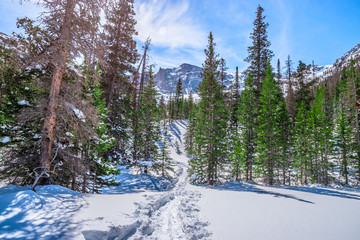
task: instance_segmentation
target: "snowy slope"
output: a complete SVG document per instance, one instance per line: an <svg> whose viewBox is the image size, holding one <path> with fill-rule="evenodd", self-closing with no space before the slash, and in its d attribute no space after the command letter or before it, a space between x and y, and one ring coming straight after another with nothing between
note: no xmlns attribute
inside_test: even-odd
<svg viewBox="0 0 360 240"><path fill-rule="evenodd" d="M27 187L22 188L11 186L0 189L0 239L161 239L277 239L358 239L360 232L358 225L358 217L360 213L360 188L340 189L318 187L269 187L252 184L231 182L221 186L211 187L190 185L187 175L188 159L184 151L183 139L186 129L186 121L177 121L169 127L172 157L177 166L177 178L173 179L158 178L143 174L137 175L125 169L119 178L123 183L120 187L105 189L105 194L97 195L90 194L82 195L61 187L53 186L38 187L36 194ZM181 148L179 153L175 150L176 140Z"/></svg>

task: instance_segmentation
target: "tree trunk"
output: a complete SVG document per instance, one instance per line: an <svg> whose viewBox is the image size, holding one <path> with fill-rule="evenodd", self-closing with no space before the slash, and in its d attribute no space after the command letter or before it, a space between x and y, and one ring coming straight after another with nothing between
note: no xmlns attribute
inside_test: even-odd
<svg viewBox="0 0 360 240"><path fill-rule="evenodd" d="M41 159L40 157L41 166L46 170L44 171L49 172L51 168L52 151L54 139L54 132L56 125L56 112L58 105L58 98L60 91L62 79L66 64L66 60L69 52L69 44L71 40L71 36L70 32L71 28L71 21L73 17L73 13L75 6L75 0L68 0L66 4L65 14L63 23L60 34L59 41L60 45L59 52L59 58L53 73L50 91L49 102L47 108L46 116L42 132L41 151Z"/></svg>

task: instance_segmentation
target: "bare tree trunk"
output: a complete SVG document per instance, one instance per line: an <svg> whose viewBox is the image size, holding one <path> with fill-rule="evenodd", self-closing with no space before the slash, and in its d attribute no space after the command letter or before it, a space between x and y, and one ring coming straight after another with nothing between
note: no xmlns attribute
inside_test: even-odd
<svg viewBox="0 0 360 240"><path fill-rule="evenodd" d="M50 171L51 163L52 151L54 139L54 132L56 125L56 112L58 105L58 98L60 91L61 86L62 78L66 65L66 61L69 51L69 44L71 40L71 36L70 32L71 28L71 21L73 17L73 13L75 6L75 0L68 0L66 4L65 14L63 23L60 34L59 41L60 45L59 54L58 64L56 64L53 74L52 79L50 91L49 102L47 107L47 111L42 132L41 151L41 166L45 169L46 173Z"/></svg>
<svg viewBox="0 0 360 240"><path fill-rule="evenodd" d="M149 50L150 44L151 42L149 38L148 38L145 43L144 47L143 64L141 78L140 84L139 95L140 95L142 91L144 86L145 76L146 61L147 55L147 51Z"/></svg>

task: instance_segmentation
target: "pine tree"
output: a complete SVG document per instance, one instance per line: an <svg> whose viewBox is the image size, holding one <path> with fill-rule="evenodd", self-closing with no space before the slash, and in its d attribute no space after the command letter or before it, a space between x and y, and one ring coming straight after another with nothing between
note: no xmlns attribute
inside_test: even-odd
<svg viewBox="0 0 360 240"><path fill-rule="evenodd" d="M244 169L245 173L245 178L247 181L253 179L253 169L255 153L256 123L256 117L258 113L256 95L256 90L253 83L254 81L251 74L250 74L245 81L245 90L242 92L238 110L237 113L239 130L240 134L239 139L236 144L234 149L236 156L242 157L242 159L235 159L235 161L239 161L243 162Z"/></svg>
<svg viewBox="0 0 360 240"><path fill-rule="evenodd" d="M309 168L309 160L311 157L309 153L310 142L309 129L310 129L309 122L309 110L307 110L304 102L302 101L297 113L296 118L294 129L295 134L294 137L294 166L297 171L300 172L300 176L299 176L301 184L308 184Z"/></svg>
<svg viewBox="0 0 360 240"><path fill-rule="evenodd" d="M66 69L66 62L71 54L75 55L86 48L93 46L90 42L88 45L88 35L94 33L97 29L100 19L100 7L105 2L102 0L77 0L68 0L64 1L60 0L51 0L41 2L42 6L47 9L42 18L45 28L56 41L53 42L53 47L48 49L54 52L48 52L47 58L49 56L53 65L53 70L47 110L42 132L41 153L41 166L46 172L50 172L51 166L51 162L53 155L54 135L57 117L58 99L60 92L63 75Z"/></svg>
<svg viewBox="0 0 360 240"><path fill-rule="evenodd" d="M205 49L206 59L203 65L203 72L199 75L203 79L199 87L199 95L201 99L198 105L198 112L195 127L195 142L198 148L196 152L196 158L190 160L190 174L193 178L193 182L200 183L205 183L213 186L219 178L218 171L220 161L222 160L225 154L224 138L226 133L226 123L223 117L226 111L222 94L222 85L218 82L219 72L219 61L214 49L215 45L212 33L210 32L208 44L208 48Z"/></svg>
<svg viewBox="0 0 360 240"><path fill-rule="evenodd" d="M310 69L311 65L307 65L301 61L299 61L299 66L298 64L297 70L293 75L296 81L295 84L296 88L295 103L296 109L299 109L301 104L304 103L304 107L308 110L310 109L311 103L313 99L313 95L311 93L311 88L315 83L315 79L308 81L307 82L306 78L310 73Z"/></svg>
<svg viewBox="0 0 360 240"><path fill-rule="evenodd" d="M184 108L183 93L182 80L183 79L179 78L176 86L175 97L175 117L177 119L182 119L183 117L183 106Z"/></svg>
<svg viewBox="0 0 360 240"><path fill-rule="evenodd" d="M331 128L330 123L328 119L325 106L324 89L323 87L317 87L314 102L311 108L310 113L310 130L309 128L312 145L312 151L314 154L314 158L310 160L310 170L312 177L312 182L321 183L327 185L328 183L329 160L328 159L331 147Z"/></svg>
<svg viewBox="0 0 360 240"><path fill-rule="evenodd" d="M129 77L129 73L135 72L134 65L138 57L135 40L133 38L137 33L135 29L136 22L134 18L135 13L133 9L134 0L117 0L109 2L105 12L106 22L104 26L103 42L104 46L104 61L101 61L102 74L102 87L104 91L104 97L106 100L107 108L110 110L107 121L111 126L110 134L116 139L114 146L107 152L107 155L127 163L130 159L128 152L130 148L130 134L128 130L131 124L131 117L133 104L131 92L133 87L130 82Z"/></svg>
<svg viewBox="0 0 360 240"><path fill-rule="evenodd" d="M106 65L105 70L106 76L103 83L104 93L105 99L106 97L107 106L110 110L111 101L120 95L127 92L127 87L130 83L127 77L128 73L134 72L134 64L136 63L138 55L136 47L136 42L133 37L137 34L135 27L136 21L134 18L135 14L134 9L134 0L116 0L109 2L109 5L105 12L106 19L106 23L104 26L104 40L106 47L105 53Z"/></svg>
<svg viewBox="0 0 360 240"><path fill-rule="evenodd" d="M353 142L348 140L351 139L351 123L349 118L346 112L343 104L340 104L338 109L337 110L336 114L335 129L335 136L337 151L338 155L340 159L340 173L345 180L345 184L348 184L349 168L352 149L351 150L352 143Z"/></svg>
<svg viewBox="0 0 360 240"><path fill-rule="evenodd" d="M291 139L291 131L292 129L291 122L288 110L286 107L286 102L283 96L280 96L278 106L279 124L281 128L281 133L279 137L279 151L280 153L278 163L278 171L282 170L282 184L286 185L286 180L287 178L289 186L291 182L290 181L291 179L290 172L288 178L287 177L286 173L287 175L288 168L289 170L292 165L292 159L291 148L292 144Z"/></svg>
<svg viewBox="0 0 360 240"><path fill-rule="evenodd" d="M355 141L353 146L355 155L354 156L355 163L354 166L356 170L356 173L358 181L360 182L360 137L359 116L359 110L358 104L359 106L360 86L360 74L356 72L355 60L351 59L349 66L349 70L345 73L347 74L351 90L352 99L351 100L353 107L353 133Z"/></svg>
<svg viewBox="0 0 360 240"><path fill-rule="evenodd" d="M168 142L168 134L166 126L164 129L163 136L160 148L159 161L158 168L161 173L161 176L164 177L169 177L169 171L172 172L174 172L173 164L172 159L170 156L170 152Z"/></svg>
<svg viewBox="0 0 360 240"><path fill-rule="evenodd" d="M282 84L280 82L282 76L281 73L281 68L280 59L278 59L277 64L277 68L276 77L277 83L278 85Z"/></svg>
<svg viewBox="0 0 360 240"><path fill-rule="evenodd" d="M292 75L293 71L292 66L293 65L291 59L289 55L286 61L285 62L285 73L288 81L287 86L286 93L286 105L289 112L290 117L293 124L295 121L296 112L295 105L295 101L293 85L292 79Z"/></svg>
<svg viewBox="0 0 360 240"><path fill-rule="evenodd" d="M234 128L237 128L238 122L237 112L239 107L240 101L240 91L239 74L238 67L236 67L235 78L234 87L233 85L232 93L233 91L232 98L232 108L230 112L231 114L230 120L230 124L234 126Z"/></svg>
<svg viewBox="0 0 360 240"><path fill-rule="evenodd" d="M226 60L223 58L221 58L220 61L220 66L219 64L220 70L220 76L221 86L226 87L224 86L224 82L226 79L226 71L228 68L226 65Z"/></svg>
<svg viewBox="0 0 360 240"><path fill-rule="evenodd" d="M267 66L268 62L270 62L274 54L269 48L271 44L268 38L267 29L269 24L265 22L266 15L263 15L264 9L259 5L256 12L256 17L253 23L254 26L253 31L250 35L250 39L252 40L252 46L248 47L248 55L244 60L250 64L247 70L248 73L251 73L254 78L254 83L256 87L256 95L258 99L261 90L262 80L264 79Z"/></svg>
<svg viewBox="0 0 360 240"><path fill-rule="evenodd" d="M192 156L193 155L196 153L195 136L195 124L197 120L196 115L197 117L197 106L193 106L191 110L190 111L189 116L186 133L185 134L185 149L188 155Z"/></svg>
<svg viewBox="0 0 360 240"><path fill-rule="evenodd" d="M137 123L134 130L139 133L134 140L137 147L138 145L138 153L136 154L137 158L133 164L139 167L144 173L148 173L148 171L154 169L158 168L158 165L156 164L158 156L158 149L157 142L159 141L160 135L159 123L160 121L160 110L157 104L157 97L158 93L155 88L154 75L152 71L152 67L150 65L150 70L148 74L147 83L143 89L143 91L140 96L137 112Z"/></svg>
<svg viewBox="0 0 360 240"><path fill-rule="evenodd" d="M265 77L260 95L259 101L260 105L258 118L257 137L256 141L257 145L256 149L257 153L257 167L259 172L263 174L267 183L273 186L274 182L274 178L276 175L275 171L279 161L280 156L282 153L281 148L282 128L280 120L279 93L271 68L270 63L265 73Z"/></svg>

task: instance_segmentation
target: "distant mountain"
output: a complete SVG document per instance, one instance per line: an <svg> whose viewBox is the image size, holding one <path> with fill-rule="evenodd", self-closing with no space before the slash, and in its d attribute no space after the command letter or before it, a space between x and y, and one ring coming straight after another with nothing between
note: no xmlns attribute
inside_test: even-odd
<svg viewBox="0 0 360 240"><path fill-rule="evenodd" d="M198 91L197 87L202 80L198 75L204 70L200 67L185 63L176 68L160 68L156 75L154 80L157 86L159 91L163 94L167 94L174 93L176 89L176 85L179 78L181 78L184 91L185 94L195 93ZM227 72L226 75L226 79L223 84L227 87L231 86L235 78L235 74ZM240 75L239 83L243 88L245 75Z"/></svg>
<svg viewBox="0 0 360 240"><path fill-rule="evenodd" d="M159 92L164 95L168 95L175 92L177 82L180 77L182 80L185 95L191 93L189 92L195 93L198 91L197 87L202 80L199 75L203 68L185 63L176 68L160 68L156 75L155 79ZM360 43L353 48L347 52L341 57L335 61L333 65L326 65L322 66L318 65L315 66L315 72L310 74L308 77L310 79L314 77L319 79L322 81L332 76L336 73L341 72L341 69L345 67L349 62L352 58L358 61L360 60ZM235 73L227 72L226 75L226 80L223 84L228 88L233 84ZM239 79L241 89L244 87L244 81L246 76L244 74L240 74ZM283 84L284 82L283 89L285 93L287 80L282 78Z"/></svg>
<svg viewBox="0 0 360 240"><path fill-rule="evenodd" d="M360 43L358 43L358 44L335 61L332 65L318 66L318 70L315 74L315 77L319 79L321 81L323 81L329 78L336 76L340 73L341 73L342 69L348 65L351 59L352 59L358 62L360 61Z"/></svg>

